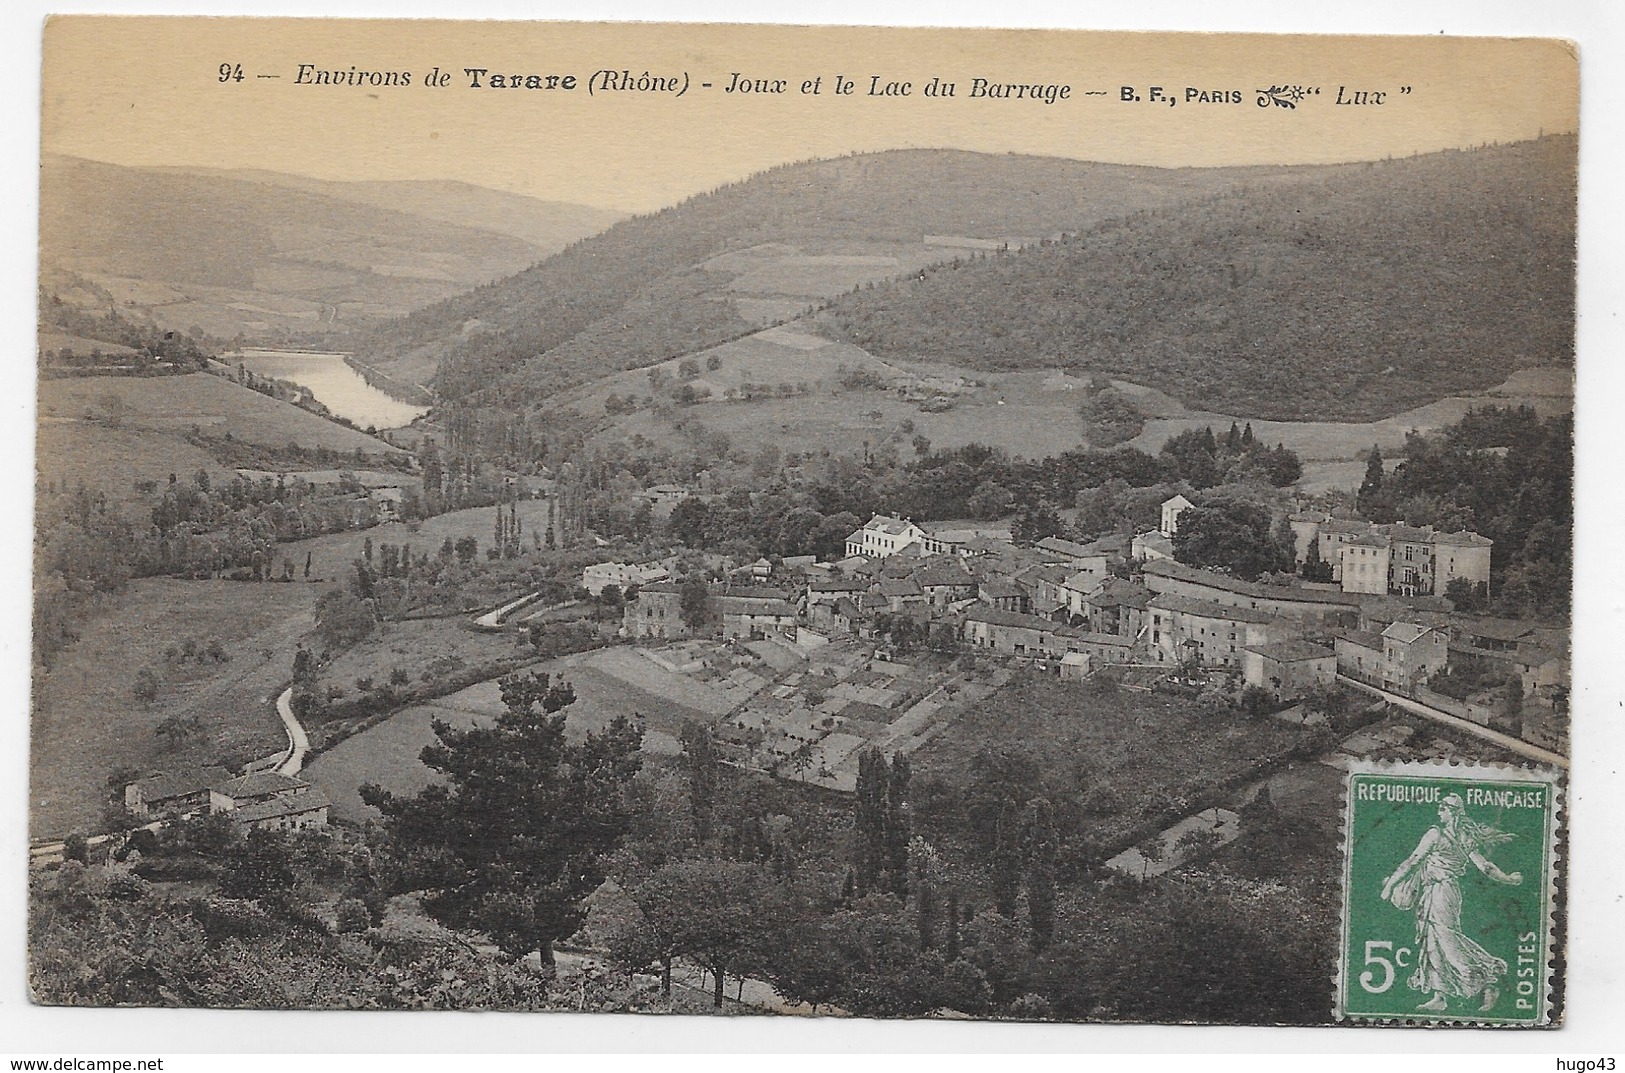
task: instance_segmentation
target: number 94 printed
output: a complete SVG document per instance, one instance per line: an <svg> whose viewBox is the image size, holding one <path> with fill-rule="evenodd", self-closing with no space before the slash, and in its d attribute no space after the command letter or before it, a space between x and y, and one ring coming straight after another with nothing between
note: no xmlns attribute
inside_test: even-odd
<svg viewBox="0 0 1625 1073"><path fill-rule="evenodd" d="M1337 979L1337 1016L1347 1019L1497 1025L1540 1025L1548 1023L1552 878L1558 810L1556 775L1534 770L1425 763L1360 765L1350 771L1345 826L1342 931Z"/></svg>

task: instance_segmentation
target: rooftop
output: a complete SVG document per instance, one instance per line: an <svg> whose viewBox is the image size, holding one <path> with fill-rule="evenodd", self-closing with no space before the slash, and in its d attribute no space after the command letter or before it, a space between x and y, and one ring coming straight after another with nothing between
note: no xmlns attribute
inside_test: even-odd
<svg viewBox="0 0 1625 1073"><path fill-rule="evenodd" d="M1394 621L1381 633L1383 638L1406 644L1412 643L1430 631L1428 627L1412 623Z"/></svg>
<svg viewBox="0 0 1625 1073"><path fill-rule="evenodd" d="M980 622L1001 626L1027 628L1048 632L1074 632L1040 616L997 609L984 604L977 604L968 610L965 617L967 622Z"/></svg>
<svg viewBox="0 0 1625 1073"><path fill-rule="evenodd" d="M1098 590L1087 598L1090 605L1097 608L1118 607L1125 606L1140 609L1146 608L1155 594L1141 583L1117 577L1107 577Z"/></svg>
<svg viewBox="0 0 1625 1073"><path fill-rule="evenodd" d="M331 802L320 789L313 789L303 794L277 797L243 806L232 811L229 815L239 823L248 823L314 811L329 806Z"/></svg>
<svg viewBox="0 0 1625 1073"><path fill-rule="evenodd" d="M1090 546L1062 538L1053 536L1044 538L1036 543L1035 547L1040 550L1071 557L1087 557L1102 554L1105 552L1091 550Z"/></svg>
<svg viewBox="0 0 1625 1073"><path fill-rule="evenodd" d="M1531 624L1517 620L1494 618L1478 618L1455 616L1452 620L1452 625L1458 633L1505 642L1514 642L1532 633L1534 628Z"/></svg>
<svg viewBox="0 0 1625 1073"><path fill-rule="evenodd" d="M882 532L889 535L898 536L906 534L911 528L916 528L911 521L879 514L875 514L864 527L865 530Z"/></svg>
<svg viewBox="0 0 1625 1073"><path fill-rule="evenodd" d="M870 583L866 580L843 578L834 578L826 580L812 581L809 586L810 591L817 592L862 592L868 590Z"/></svg>
<svg viewBox="0 0 1625 1073"><path fill-rule="evenodd" d="M142 799L148 803L199 793L231 779L230 771L221 767L207 767L171 773L158 773L130 784L139 787Z"/></svg>
<svg viewBox="0 0 1625 1073"><path fill-rule="evenodd" d="M227 797L240 798L275 794L309 788L310 783L271 770L242 776L216 785L211 788Z"/></svg>
<svg viewBox="0 0 1625 1073"><path fill-rule="evenodd" d="M1355 630L1345 630L1338 634L1338 639L1380 653L1383 648L1383 640L1382 635L1374 632Z"/></svg>
<svg viewBox="0 0 1625 1073"><path fill-rule="evenodd" d="M1276 621L1275 616L1253 609L1226 605L1213 601L1167 593L1158 595L1149 601L1148 607L1207 618L1267 625Z"/></svg>
<svg viewBox="0 0 1625 1073"><path fill-rule="evenodd" d="M1326 658L1335 658L1335 652L1324 647L1300 640L1288 640L1266 644L1246 646L1246 650L1260 655L1277 662L1287 663Z"/></svg>
<svg viewBox="0 0 1625 1073"><path fill-rule="evenodd" d="M1489 548L1493 545L1493 541L1476 533L1468 531L1453 533L1435 533L1432 538L1433 543L1454 546Z"/></svg>
<svg viewBox="0 0 1625 1073"><path fill-rule="evenodd" d="M720 613L724 615L745 614L749 615L794 616L795 608L787 602L781 599L737 596L722 596L717 598Z"/></svg>
<svg viewBox="0 0 1625 1073"><path fill-rule="evenodd" d="M1025 595L1025 590L1013 581L1007 578L996 576L990 576L983 579L980 585L985 597L990 599L1016 597Z"/></svg>
<svg viewBox="0 0 1625 1073"><path fill-rule="evenodd" d="M1168 560L1156 560L1145 563L1142 573L1149 577L1162 577L1256 598L1340 605L1352 608L1359 606L1357 600L1346 594L1296 587L1261 585Z"/></svg>

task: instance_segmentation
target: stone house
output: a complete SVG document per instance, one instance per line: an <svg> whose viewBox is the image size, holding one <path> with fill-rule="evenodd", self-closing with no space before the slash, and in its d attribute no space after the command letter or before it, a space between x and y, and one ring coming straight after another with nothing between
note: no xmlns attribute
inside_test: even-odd
<svg viewBox="0 0 1625 1073"><path fill-rule="evenodd" d="M796 633L796 608L787 601L782 599L735 596L718 596L713 599L721 618L723 636L730 639L747 641L778 637L793 641Z"/></svg>
<svg viewBox="0 0 1625 1073"><path fill-rule="evenodd" d="M1410 693L1430 676L1447 668L1449 657L1448 635L1442 630L1413 623L1395 622L1382 632L1385 669L1385 679L1400 691Z"/></svg>
<svg viewBox="0 0 1625 1073"><path fill-rule="evenodd" d="M625 636L636 639L676 639L688 637L693 632L683 619L681 607L681 587L674 582L659 582L643 586L638 590L636 598L627 602L624 607L622 631Z"/></svg>
<svg viewBox="0 0 1625 1073"><path fill-rule="evenodd" d="M159 773L126 785L124 789L124 806L134 815L147 819L185 815L210 810L212 786L230 781L231 774L223 767L205 767L171 773Z"/></svg>
<svg viewBox="0 0 1625 1073"><path fill-rule="evenodd" d="M1269 691L1278 701L1297 699L1316 686L1328 685L1335 681L1337 670L1337 656L1334 650L1300 640L1291 639L1272 643L1246 646L1242 651L1241 663L1244 682Z"/></svg>
<svg viewBox="0 0 1625 1073"><path fill-rule="evenodd" d="M1293 631L1292 626L1267 613L1164 592L1149 601L1150 651L1158 662L1177 664L1193 661L1203 666L1240 667L1242 649L1250 645L1260 645L1286 639Z"/></svg>

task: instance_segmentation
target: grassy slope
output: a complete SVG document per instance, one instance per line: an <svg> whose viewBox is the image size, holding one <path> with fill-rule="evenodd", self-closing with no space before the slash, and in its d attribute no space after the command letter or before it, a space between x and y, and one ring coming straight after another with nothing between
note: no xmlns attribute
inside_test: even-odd
<svg viewBox="0 0 1625 1073"><path fill-rule="evenodd" d="M798 354L785 348L749 347L742 342L714 350L728 356L721 369L701 372L701 378L720 387L736 385L743 369L757 382L807 381L812 393L794 398L714 402L676 409L676 414L727 436L734 448L749 457L768 444L799 451L826 448L836 454L858 454L865 440L873 448L894 439L902 461L913 459L912 437L923 434L937 450L977 443L1004 448L1014 455L1040 459L1084 446L1076 392L1044 391L1048 371L986 373L954 366L884 362L855 347L833 344L822 353ZM1573 409L1572 381L1560 369L1529 369L1483 394L1446 398L1378 421L1251 422L1256 434L1269 444L1284 443L1305 461L1305 491L1357 487L1365 467L1355 456L1378 443L1385 452L1403 447L1407 431L1434 429L1454 421L1472 406L1529 404L1545 415ZM905 370L940 376L973 375L989 380L989 388L960 397L952 410L928 414L890 390L842 390L826 352L851 369L867 369L886 377ZM1185 429L1210 426L1222 432L1233 421L1248 422L1246 416L1186 409L1153 393L1150 408L1159 413L1129 445L1155 454L1168 438ZM675 447L687 442L666 420L646 411L601 419L595 442L604 443L640 435L652 442ZM604 415L603 400L609 394L649 394L648 378L642 370L606 377L566 397L582 414ZM675 377L675 362L660 366ZM913 431L902 432L904 421L912 422Z"/></svg>
<svg viewBox="0 0 1625 1073"><path fill-rule="evenodd" d="M327 535L281 545L278 551L301 567L307 553L311 554L313 575L333 579L349 577L352 563L362 557L365 543L370 540L375 548L384 544L411 545L414 557L421 553L436 554L446 539L456 540L472 535L479 542L481 561L494 536L496 507L481 507L442 514L421 523L414 528L404 523L392 523L367 529ZM538 499L520 501L516 508L522 527L522 543L532 548L531 533L543 531L547 518L547 501Z"/></svg>
<svg viewBox="0 0 1625 1073"><path fill-rule="evenodd" d="M389 444L211 374L198 373L181 376L133 378L93 377L41 381L39 388L40 416L47 422L82 421L86 409L101 415L103 398L116 394L124 404L121 428L182 435L195 424L209 437L230 433L233 439L260 446L281 447L291 442L307 447L325 447L349 453L358 448L370 454L397 454Z"/></svg>
<svg viewBox="0 0 1625 1073"><path fill-rule="evenodd" d="M223 438L228 432L236 441L267 447L283 447L292 442L307 447L323 446L349 454L359 447L372 456L400 453L385 443L207 373L171 377L91 377L41 381L39 385L39 420L36 443L36 467L43 479L73 488L80 483L132 504L132 517L144 514L146 504L133 488L135 481L167 482L170 473L188 479L201 469L214 480L229 480L234 470L185 438L194 424L207 436ZM116 426L106 422L105 399L116 395L124 408Z"/></svg>
<svg viewBox="0 0 1625 1073"><path fill-rule="evenodd" d="M347 327L353 319L397 315L515 272L614 221L615 215L451 184L327 183L281 175L281 183L200 170L124 167L62 156L45 158L41 177L41 262L80 272L146 307L129 314L184 331L195 325L226 339L242 331L267 338Z"/></svg>
<svg viewBox="0 0 1625 1073"><path fill-rule="evenodd" d="M82 629L82 639L61 654L56 669L38 683L31 728L30 835L37 837L93 829L100 815L107 775L119 768L163 769L227 760L239 764L273 752L287 740L270 699L290 675L292 651L313 627L313 604L325 586L298 584L254 584L149 579L135 582ZM218 637L231 659L224 664L166 666L162 653L190 638L204 643ZM167 753L153 728L169 715L197 715L205 732L190 745ZM159 671L165 679L158 699L148 707L133 698L132 683L143 666Z"/></svg>
<svg viewBox="0 0 1625 1073"><path fill-rule="evenodd" d="M1355 166L1299 183L1235 190L1164 211L1136 214L1074 238L844 296L816 319L828 330L884 359L905 358L995 370L1066 366L1108 371L1203 406L1251 417L1365 419L1386 416L1446 395L1471 392L1498 382L1523 365L1572 361L1575 141L1556 136L1532 143Z"/></svg>

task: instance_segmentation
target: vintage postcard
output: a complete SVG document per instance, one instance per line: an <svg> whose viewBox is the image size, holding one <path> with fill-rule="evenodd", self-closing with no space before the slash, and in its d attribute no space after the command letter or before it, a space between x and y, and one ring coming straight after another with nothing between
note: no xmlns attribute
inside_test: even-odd
<svg viewBox="0 0 1625 1073"><path fill-rule="evenodd" d="M824 27L62 16L44 26L29 834L28 986L42 1006L500 1010L1251 1025L1559 1026L1564 1021L1573 507L1578 57L1550 39L1203 35Z"/></svg>

